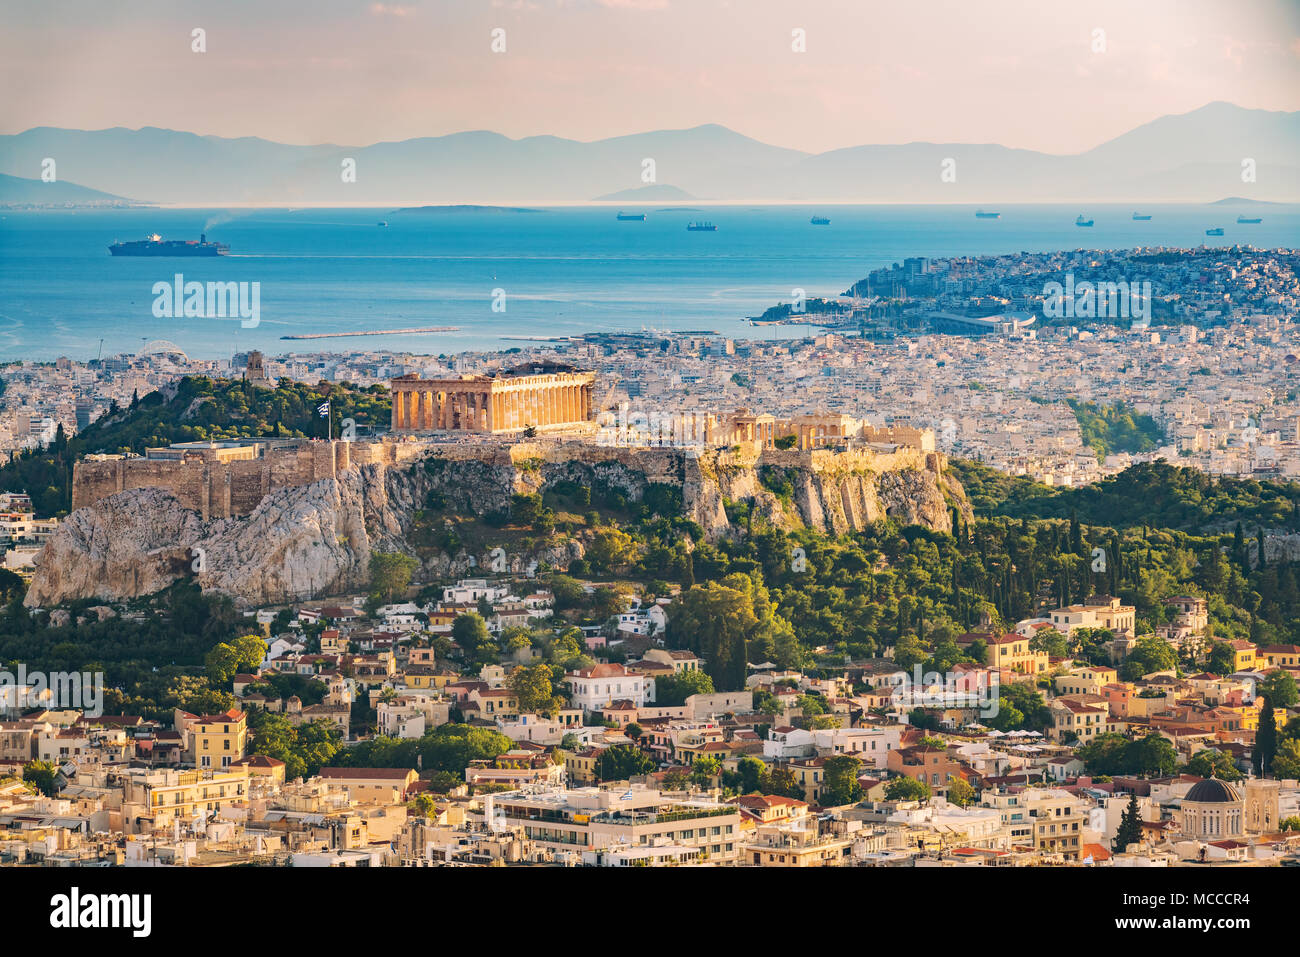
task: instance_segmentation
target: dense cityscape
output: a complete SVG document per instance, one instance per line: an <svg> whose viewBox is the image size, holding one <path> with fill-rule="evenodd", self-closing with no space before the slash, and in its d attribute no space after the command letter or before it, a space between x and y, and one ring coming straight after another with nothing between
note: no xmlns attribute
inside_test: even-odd
<svg viewBox="0 0 1300 957"><path fill-rule="evenodd" d="M1012 286L1023 259L999 259L1008 275L966 281L969 300L910 305L891 322L776 341L727 339L704 332L597 334L502 352L437 357L367 351L192 361L172 342L150 342L138 355L6 366L3 417L11 484L52 451L88 438L66 494L5 493L11 604L1 637L10 658L36 628L77 635L101 656L118 628L172 631L183 604L219 642L186 638L194 663L151 676L121 658L88 707L65 707L58 692L90 693L82 655L59 678L6 684L0 854L8 864L432 866L445 863L651 866L1283 865L1300 855L1296 485L1279 485L1286 512L1272 523L1211 512L1160 539L1102 518L1036 519L1038 544L998 542L1012 527L949 480L1018 475L1042 496L1069 494L1160 461L1225 482L1282 482L1300 470L1293 253L1232 250L1153 287L1180 303L1167 319L1122 326L1094 318L968 333L907 329L906 316L976 311L995 290L1003 310L1044 309ZM187 475L234 468L336 441L348 412L350 462L419 463L435 474L505 453L512 469L495 512L463 508L449 485L414 486L423 504L355 575L295 584L295 567L315 561L290 542L224 571L212 568L220 538L134 540L113 508L209 511L209 493L191 501ZM752 468L758 480L744 501L723 494L714 527L687 471L684 486L623 474L662 450L714 468ZM524 401L514 419L484 401L442 398L564 383L587 367L582 405ZM318 472L214 510L250 524L295 512ZM876 494L838 520L804 486L863 463ZM121 577L98 539L201 556L192 567ZM894 506L880 473L912 474L937 483L938 509ZM909 264L908 299L952 283L953 262ZM288 420L284 398L305 387L340 410ZM170 432L132 430L146 408L186 407ZM1000 548L1034 569L1023 583L989 574ZM1132 260L1097 251L1048 258L1057 270ZM877 575L794 588L791 574L832 581L865 559ZM287 583L254 593L215 585L222 575ZM952 593L905 583L935 573L952 576ZM877 607L855 625L841 618L844 599ZM55 567L86 564L91 580L73 581ZM1121 410L1131 429L1115 434L1105 410ZM960 585L963 552L982 569ZM915 529L940 552L912 552ZM598 451L586 481L573 466ZM369 396L365 414L343 403ZM273 434L260 417L278 407Z"/></svg>
<svg viewBox="0 0 1300 957"><path fill-rule="evenodd" d="M810 920L844 902L896 936L899 928L946 950L986 938L1131 949L1181 943L1282 951L1296 935L1287 876L1300 862L1300 7L1290 0L846 3L823 0L547 0L113 4L9 5L0 40L0 389L0 890L3 940L45 946L250 946L270 951L410 945L543 919L570 949L620 947L631 929L759 930L763 946L806 949ZM725 913L705 925L643 912L666 891Z"/></svg>

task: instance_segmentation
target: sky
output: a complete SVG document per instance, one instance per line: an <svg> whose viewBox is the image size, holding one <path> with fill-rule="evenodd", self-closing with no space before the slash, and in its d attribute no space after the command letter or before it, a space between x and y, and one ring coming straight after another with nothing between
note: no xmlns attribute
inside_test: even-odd
<svg viewBox="0 0 1300 957"><path fill-rule="evenodd" d="M15 133L38 125L88 129L150 125L230 137L257 136L281 142L359 145L485 128L510 136L551 135L583 140L716 123L768 143L814 152L867 143L975 142L1061 153L1080 152L1164 114L1188 112L1216 99L1267 110L1300 110L1300 0L792 0L310 0L224 0L219 4L186 0L47 0L37 3L2 0L5 29L0 34L0 133ZM194 29L206 31L206 53L192 52ZM504 30L505 52L493 52L493 30ZM796 53L795 30L803 30L804 50Z"/></svg>

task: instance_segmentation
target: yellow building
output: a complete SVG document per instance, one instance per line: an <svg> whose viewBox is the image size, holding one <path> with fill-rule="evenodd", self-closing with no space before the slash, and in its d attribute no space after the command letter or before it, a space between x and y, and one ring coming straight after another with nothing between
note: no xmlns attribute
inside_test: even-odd
<svg viewBox="0 0 1300 957"><path fill-rule="evenodd" d="M1087 704L1077 699L1057 698L1048 703L1053 724L1048 734L1052 740L1073 742L1081 745L1089 743L1097 735L1116 732L1116 726L1111 717L1107 703Z"/></svg>
<svg viewBox="0 0 1300 957"><path fill-rule="evenodd" d="M574 752L564 751L565 772L567 781L571 783L584 784L592 784L598 781L596 765L605 748L591 747L583 750Z"/></svg>
<svg viewBox="0 0 1300 957"><path fill-rule="evenodd" d="M1078 860L1081 848L1081 831L1087 819L1078 812L1075 799L1066 797L1044 800L1033 805L1031 812L1033 823L1035 849L1042 855L1060 855L1068 859Z"/></svg>
<svg viewBox="0 0 1300 957"><path fill-rule="evenodd" d="M199 769L225 768L244 757L247 741L247 722L245 713L233 708L225 713L201 716L185 715L184 723L190 735L188 751L191 763Z"/></svg>
<svg viewBox="0 0 1300 957"><path fill-rule="evenodd" d="M1268 666L1274 668L1278 667L1292 669L1300 668L1300 645L1276 645L1257 650L1256 655L1257 661L1261 654Z"/></svg>
<svg viewBox="0 0 1300 957"><path fill-rule="evenodd" d="M1030 639L1016 633L1001 635L990 633L967 633L958 639L958 646L968 646L976 640L983 640L987 648L985 662L989 667L1005 669L1023 674L1034 675L1046 672L1049 667L1049 656L1044 652L1033 651L1030 647Z"/></svg>
<svg viewBox="0 0 1300 957"><path fill-rule="evenodd" d="M1104 595L1086 598L1083 604L1058 607L1049 613L1054 628L1068 637L1076 628L1096 628L1109 630L1118 637L1132 637L1135 633L1135 607L1122 604L1118 598Z"/></svg>
<svg viewBox="0 0 1300 957"><path fill-rule="evenodd" d="M223 770L131 769L123 778L122 829L128 833L146 832L154 827L167 828L175 819L188 824L201 814L210 815L228 806L240 804L247 800L248 770L245 766Z"/></svg>
<svg viewBox="0 0 1300 957"><path fill-rule="evenodd" d="M1102 695L1104 687L1117 681L1118 675L1116 669L1107 667L1086 666L1072 669L1068 674L1057 676L1054 681L1055 690L1059 694L1085 694Z"/></svg>
<svg viewBox="0 0 1300 957"><path fill-rule="evenodd" d="M318 777L330 790L345 791L353 803L385 805L405 802L411 788L419 778L418 772L409 768L372 768L327 767L319 769Z"/></svg>
<svg viewBox="0 0 1300 957"><path fill-rule="evenodd" d="M1238 639L1226 643L1232 649L1234 662L1233 667L1235 672L1255 670L1257 666L1256 646L1249 641Z"/></svg>
<svg viewBox="0 0 1300 957"><path fill-rule="evenodd" d="M849 837L830 833L821 833L815 825L813 827L794 830L777 826L761 826L748 844L742 846L742 860L755 866L787 868L842 866L852 863L853 840Z"/></svg>
<svg viewBox="0 0 1300 957"><path fill-rule="evenodd" d="M1241 705L1229 705L1221 704L1216 707L1215 711L1230 713L1238 717L1237 727L1244 731L1258 731L1259 721L1262 709L1258 699L1252 703Z"/></svg>

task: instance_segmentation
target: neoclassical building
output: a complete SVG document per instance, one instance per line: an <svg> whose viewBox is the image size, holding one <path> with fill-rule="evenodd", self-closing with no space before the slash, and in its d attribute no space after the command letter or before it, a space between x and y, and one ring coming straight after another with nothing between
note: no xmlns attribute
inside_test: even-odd
<svg viewBox="0 0 1300 957"><path fill-rule="evenodd" d="M492 374L481 374L445 379L422 379L412 375L392 379L392 432L459 431L498 433L522 430L530 426L540 430L579 426L592 418L595 373L578 371L564 366L524 367Z"/></svg>

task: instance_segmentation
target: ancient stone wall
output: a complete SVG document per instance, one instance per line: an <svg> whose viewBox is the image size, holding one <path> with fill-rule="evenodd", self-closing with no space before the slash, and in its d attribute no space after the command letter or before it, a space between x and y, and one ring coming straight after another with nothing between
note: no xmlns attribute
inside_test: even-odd
<svg viewBox="0 0 1300 957"><path fill-rule="evenodd" d="M258 459L223 462L201 451L187 453L181 461L166 461L141 458L80 461L74 467L72 502L73 511L122 491L137 488L159 488L171 492L186 507L197 511L204 520L249 515L266 496L279 489L307 485L325 478L332 478L353 465L391 465L414 458L421 450L413 445L388 442L356 442L311 440L296 446L270 449Z"/></svg>

